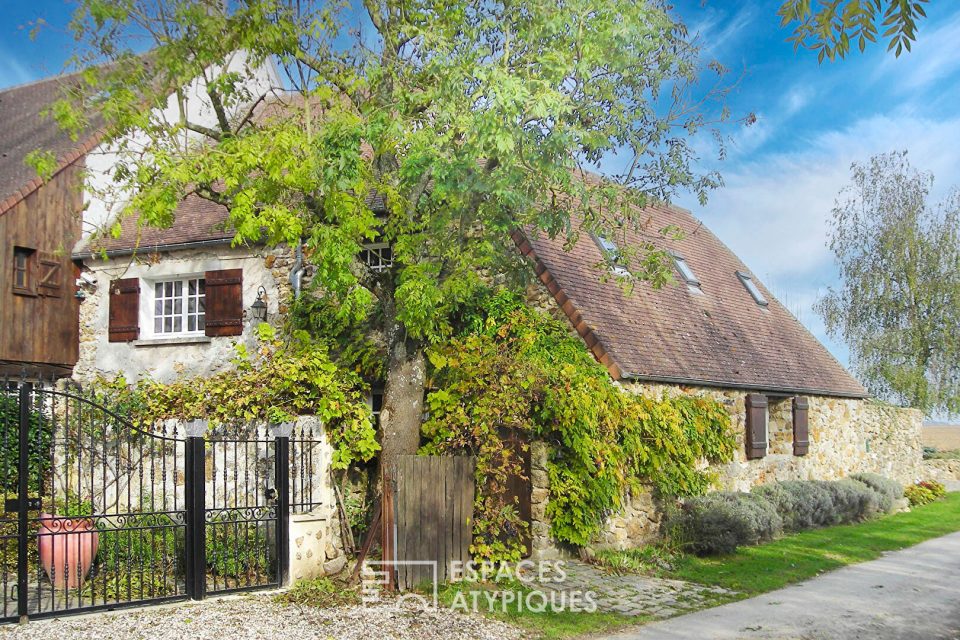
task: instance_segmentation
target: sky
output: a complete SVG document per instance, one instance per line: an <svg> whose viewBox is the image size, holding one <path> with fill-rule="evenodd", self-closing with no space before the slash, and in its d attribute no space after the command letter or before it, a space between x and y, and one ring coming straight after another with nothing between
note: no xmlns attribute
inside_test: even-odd
<svg viewBox="0 0 960 640"><path fill-rule="evenodd" d="M728 155L723 161L704 155L701 167L719 169L726 186L712 193L706 207L688 195L676 200L703 220L845 365L849 362L846 346L828 337L812 305L837 279L837 271L825 242L832 206L841 188L849 182L851 162L866 162L873 154L905 149L915 167L935 174L934 200L944 196L953 185L960 185L960 13L960 3L949 0L933 0L927 7L928 19L921 23L913 51L896 58L879 45L839 62L818 64L815 52L793 49L775 14L780 0L677 0L675 12L702 41L704 59L716 59L732 70L729 78L739 81L727 102L735 117L755 113L758 121L750 127L727 127ZM58 73L71 52L71 40L65 29L72 5L65 0L0 0L0 87L8 87ZM29 37L30 28L40 18L48 24L34 40Z"/></svg>

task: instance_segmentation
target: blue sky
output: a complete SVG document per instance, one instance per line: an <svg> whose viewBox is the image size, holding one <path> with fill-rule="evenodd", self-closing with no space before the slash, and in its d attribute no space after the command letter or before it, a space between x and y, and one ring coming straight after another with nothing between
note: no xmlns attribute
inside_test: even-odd
<svg viewBox="0 0 960 640"><path fill-rule="evenodd" d="M749 266L841 361L847 363L847 349L824 336L823 325L812 310L813 302L837 277L825 240L830 211L838 191L848 182L850 162L867 160L874 153L907 149L915 166L935 173L935 196L941 196L960 181L960 3L936 0L926 8L930 18L922 23L913 52L896 59L878 47L833 64L818 65L814 52L792 50L775 14L779 0L749 2L710 0L680 0L676 11L703 42L705 56L721 61L742 79L728 101L735 115L756 112L759 121L750 128L730 128L729 156L721 163L704 157L705 164L720 169L727 186L713 194L705 208L691 198L680 198L678 203L695 211ZM71 40L64 30L72 5L65 0L0 0L0 88L57 73L70 53ZM29 37L30 23L40 18L49 24L33 42Z"/></svg>

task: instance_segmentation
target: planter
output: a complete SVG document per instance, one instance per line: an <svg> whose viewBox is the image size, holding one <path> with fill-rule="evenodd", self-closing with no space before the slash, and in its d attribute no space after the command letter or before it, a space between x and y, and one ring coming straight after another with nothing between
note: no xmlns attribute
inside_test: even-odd
<svg viewBox="0 0 960 640"><path fill-rule="evenodd" d="M77 518L61 517L44 513L39 516L38 543L40 562L54 586L58 588L75 588L81 586L92 565L98 549L99 534L91 518Z"/></svg>

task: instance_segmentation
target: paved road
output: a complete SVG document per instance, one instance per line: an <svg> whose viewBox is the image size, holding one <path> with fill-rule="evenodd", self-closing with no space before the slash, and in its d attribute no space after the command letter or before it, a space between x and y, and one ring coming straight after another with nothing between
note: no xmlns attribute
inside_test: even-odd
<svg viewBox="0 0 960 640"><path fill-rule="evenodd" d="M750 599L670 619L613 636L618 640L724 640L728 639L803 640L960 640L960 533L954 533L902 551L890 553L878 560L843 568L806 582Z"/></svg>

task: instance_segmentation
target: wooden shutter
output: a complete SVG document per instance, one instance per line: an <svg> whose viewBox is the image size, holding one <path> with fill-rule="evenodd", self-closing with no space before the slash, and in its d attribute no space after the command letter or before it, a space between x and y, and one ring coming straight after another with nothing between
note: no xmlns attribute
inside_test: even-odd
<svg viewBox="0 0 960 640"><path fill-rule="evenodd" d="M807 454L809 450L809 430L808 409L809 405L807 397L795 397L793 400L793 452L795 456L802 456Z"/></svg>
<svg viewBox="0 0 960 640"><path fill-rule="evenodd" d="M62 269L61 271L62 259L52 253L46 252L38 252L38 259L39 271L37 283L37 293L42 296L55 297L61 297L62 293Z"/></svg>
<svg viewBox="0 0 960 640"><path fill-rule="evenodd" d="M243 324L243 306L242 269L232 269L228 270L206 271L205 276L205 332L207 336L236 336L242 334Z"/></svg>
<svg viewBox="0 0 960 640"><path fill-rule="evenodd" d="M109 299L109 326L108 333L110 342L125 342L136 340L139 336L139 296L140 290L138 277L111 281Z"/></svg>
<svg viewBox="0 0 960 640"><path fill-rule="evenodd" d="M746 454L748 459L755 459L765 457L767 449L767 398L760 394L747 394L746 399Z"/></svg>

